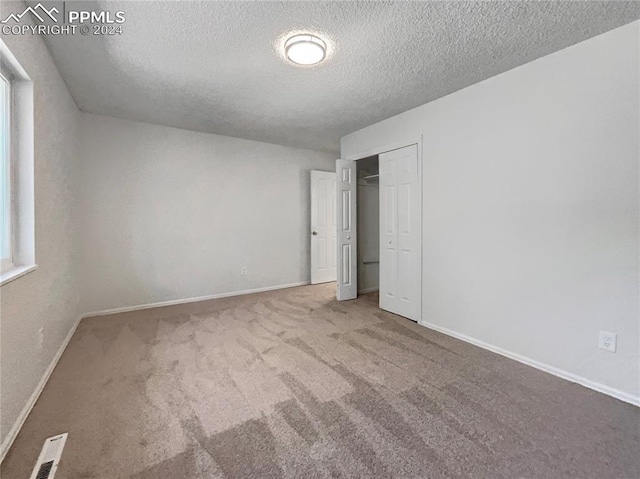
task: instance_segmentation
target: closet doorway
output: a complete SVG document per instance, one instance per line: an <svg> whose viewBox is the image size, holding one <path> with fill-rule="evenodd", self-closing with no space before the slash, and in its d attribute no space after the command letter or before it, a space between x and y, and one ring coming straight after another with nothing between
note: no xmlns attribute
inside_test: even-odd
<svg viewBox="0 0 640 479"><path fill-rule="evenodd" d="M358 179L357 190L357 294L379 291L380 251L380 206L379 171L379 160L377 155L356 162L356 170Z"/></svg>
<svg viewBox="0 0 640 479"><path fill-rule="evenodd" d="M417 143L355 160L337 160L338 266L338 281L337 296L339 300L353 299L360 293L379 290L380 308L416 321L420 321L421 309L421 185Z"/></svg>

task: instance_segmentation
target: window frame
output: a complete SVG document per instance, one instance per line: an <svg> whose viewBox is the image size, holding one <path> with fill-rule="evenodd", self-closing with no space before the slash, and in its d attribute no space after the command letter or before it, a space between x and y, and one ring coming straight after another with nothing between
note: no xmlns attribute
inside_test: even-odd
<svg viewBox="0 0 640 479"><path fill-rule="evenodd" d="M0 287L36 269L35 256L34 168L34 115L33 82L4 42L0 38L0 76L8 83L7 98L8 141L6 146L7 160L6 164L7 174L9 219L8 226L9 257L0 259Z"/></svg>
<svg viewBox="0 0 640 479"><path fill-rule="evenodd" d="M7 109L3 123L6 122L6 139L7 143L2 154L7 155L6 164L2 163L2 167L6 169L4 173L4 177L7 184L6 198L8 211L6 212L8 216L6 225L0 225L7 228L5 241L8 243L9 257L0 257L0 273L16 267L13 262L14 254L14 240L13 236L14 228L14 221L16 213L13 202L13 193L15 189L14 181L15 177L12 166L12 156L11 152L13 143L12 120L12 113L13 109L12 100L12 80L10 75L0 62L0 81L4 82L6 86L5 97L4 101Z"/></svg>

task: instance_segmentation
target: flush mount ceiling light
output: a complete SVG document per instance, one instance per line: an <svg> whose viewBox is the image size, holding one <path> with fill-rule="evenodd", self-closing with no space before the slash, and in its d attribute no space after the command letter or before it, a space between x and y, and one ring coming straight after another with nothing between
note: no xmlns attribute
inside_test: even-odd
<svg viewBox="0 0 640 479"><path fill-rule="evenodd" d="M286 57L292 62L301 65L313 65L321 62L326 56L326 44L323 40L316 36L311 34L296 34L289 38L284 45Z"/></svg>

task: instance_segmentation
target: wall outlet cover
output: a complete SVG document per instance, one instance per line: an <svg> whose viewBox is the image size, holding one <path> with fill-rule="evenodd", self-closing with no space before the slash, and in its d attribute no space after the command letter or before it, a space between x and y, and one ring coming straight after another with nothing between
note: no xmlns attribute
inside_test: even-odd
<svg viewBox="0 0 640 479"><path fill-rule="evenodd" d="M599 334L599 345L598 343L599 348L611 352L616 352L617 346L617 335L614 333L606 331L600 331Z"/></svg>

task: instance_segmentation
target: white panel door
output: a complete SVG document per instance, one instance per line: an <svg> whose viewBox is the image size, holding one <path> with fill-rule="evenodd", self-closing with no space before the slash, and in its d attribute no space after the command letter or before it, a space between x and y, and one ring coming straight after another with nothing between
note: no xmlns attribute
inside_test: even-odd
<svg viewBox="0 0 640 479"><path fill-rule="evenodd" d="M380 185L380 308L416 321L419 319L420 311L421 268L420 195L418 169L417 145L412 145L379 155Z"/></svg>
<svg viewBox="0 0 640 479"><path fill-rule="evenodd" d="M336 172L311 171L311 283L315 284L336 281L336 248L337 240L336 235L337 231L336 222Z"/></svg>
<svg viewBox="0 0 640 479"><path fill-rule="evenodd" d="M337 236L337 260L338 264L337 279L337 300L355 299L357 295L357 229L356 206L357 185L356 162L351 160L336 160L337 180L337 223L338 227Z"/></svg>

